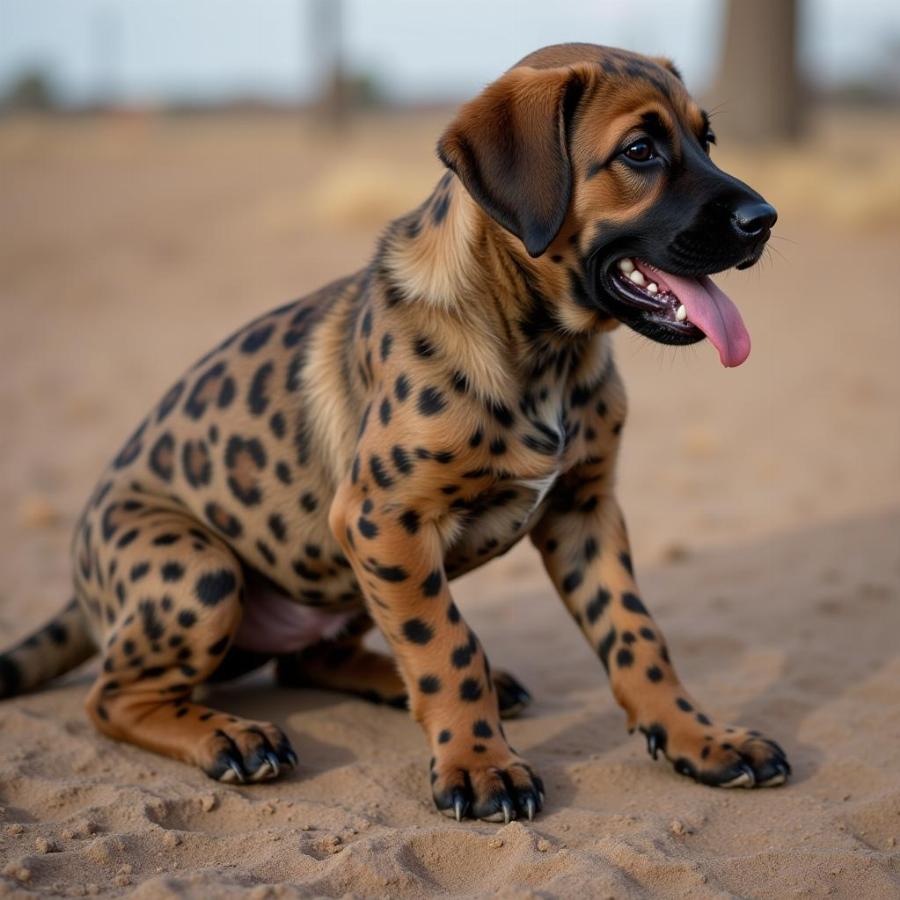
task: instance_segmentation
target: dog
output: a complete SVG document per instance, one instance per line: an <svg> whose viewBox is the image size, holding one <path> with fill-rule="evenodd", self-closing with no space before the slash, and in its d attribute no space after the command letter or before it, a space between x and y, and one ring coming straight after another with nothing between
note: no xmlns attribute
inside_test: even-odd
<svg viewBox="0 0 900 900"><path fill-rule="evenodd" d="M640 729L654 758L661 752L678 772L705 784L729 787L773 786L785 782L791 768L780 746L760 732L718 722L690 695L675 673L662 632L641 599L613 482L627 399L612 356L611 332L622 324L661 344L689 345L708 337L726 367L742 364L751 347L737 308L708 276L759 260L777 215L760 195L713 164L710 120L691 98L672 62L590 44L564 44L531 53L462 108L437 143L446 171L424 204L389 224L368 267L309 296L264 314L207 354L165 394L112 459L77 524L72 547L75 599L50 623L0 657L0 698L33 689L99 652L103 662L85 707L101 733L198 766L212 778L229 783L267 781L296 766L298 757L277 725L238 718L195 702L192 689L204 682L238 675L275 658L279 683L341 691L411 710L431 748L430 780L436 807L446 815L496 821L533 817L545 803L542 779L507 743L501 718L521 711L531 696L510 674L491 671L485 651L452 599L449 581L531 537L564 604L603 664L630 730ZM362 642L374 623L385 635L393 657L372 652Z"/></svg>

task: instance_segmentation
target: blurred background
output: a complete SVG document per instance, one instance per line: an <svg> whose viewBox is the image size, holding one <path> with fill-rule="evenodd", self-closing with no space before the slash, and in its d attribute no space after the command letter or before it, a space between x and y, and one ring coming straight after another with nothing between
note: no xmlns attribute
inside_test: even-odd
<svg viewBox="0 0 900 900"><path fill-rule="evenodd" d="M221 337L260 312L365 264L382 224L420 202L440 173L433 144L456 105L540 45L569 40L603 43L674 58L692 91L713 111L717 162L760 190L781 212L770 250L760 267L721 279L743 310L754 339L754 354L741 370L721 371L709 345L674 351L621 332L616 343L633 402L620 486L640 559L664 564L710 544L739 542L900 505L900 287L900 6L888 0L645 1L637 6L604 0L456 2L451 5L411 0L154 0L0 0L0 484L2 568L0 627L12 626L30 597L52 605L69 582L65 548L72 523L107 457L178 373ZM531 566L520 551L499 565Z"/></svg>

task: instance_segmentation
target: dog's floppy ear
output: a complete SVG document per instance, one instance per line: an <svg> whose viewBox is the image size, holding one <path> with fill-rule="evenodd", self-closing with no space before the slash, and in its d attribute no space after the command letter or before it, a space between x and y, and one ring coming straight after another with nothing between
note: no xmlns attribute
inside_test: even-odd
<svg viewBox="0 0 900 900"><path fill-rule="evenodd" d="M569 156L568 133L575 110L584 90L587 74L582 67L538 69L523 66L512 69L464 106L438 142L438 156L461 180L470 194L493 219L521 240L532 257L540 256L558 234L567 213L572 189L572 170Z"/></svg>

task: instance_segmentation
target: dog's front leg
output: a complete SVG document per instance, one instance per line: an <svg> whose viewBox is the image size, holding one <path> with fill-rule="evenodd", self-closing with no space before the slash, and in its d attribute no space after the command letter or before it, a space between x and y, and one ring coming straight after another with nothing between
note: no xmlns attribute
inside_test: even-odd
<svg viewBox="0 0 900 900"><path fill-rule="evenodd" d="M641 600L634 576L624 519L612 491L598 487L606 482L600 462L581 466L568 474L550 498L547 511L531 534L559 594L607 670L615 698L627 713L629 730L639 729L645 734L654 759L661 750L679 772L707 784L723 786L768 786L782 783L791 770L779 745L755 731L719 724L691 697L675 673L663 635Z"/></svg>
<svg viewBox="0 0 900 900"><path fill-rule="evenodd" d="M443 546L436 521L441 511L422 505L423 491L411 481L373 500L350 478L340 487L331 510L331 525L353 567L371 614L390 644L407 688L412 715L423 727L432 749L431 778L434 801L440 810L459 819L464 815L499 822L518 816L532 817L542 804L543 785L527 764L509 747L503 731L488 662L479 641L463 619L450 594L443 566Z"/></svg>

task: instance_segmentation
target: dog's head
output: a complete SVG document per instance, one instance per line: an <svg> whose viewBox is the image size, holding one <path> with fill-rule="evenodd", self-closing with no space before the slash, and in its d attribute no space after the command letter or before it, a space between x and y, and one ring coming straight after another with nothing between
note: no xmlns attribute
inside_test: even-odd
<svg viewBox="0 0 900 900"><path fill-rule="evenodd" d="M569 44L545 48L529 56L465 105L439 141L438 154L490 218L520 240L530 257L564 264L563 244L578 248L572 276L584 286L570 300L616 320L663 344L690 344L709 336L725 366L739 365L749 355L749 337L735 306L708 276L733 267L746 268L758 261L776 218L775 209L744 183L719 169L708 155L714 139L707 116L689 96L676 69L669 61L587 44Z"/></svg>

